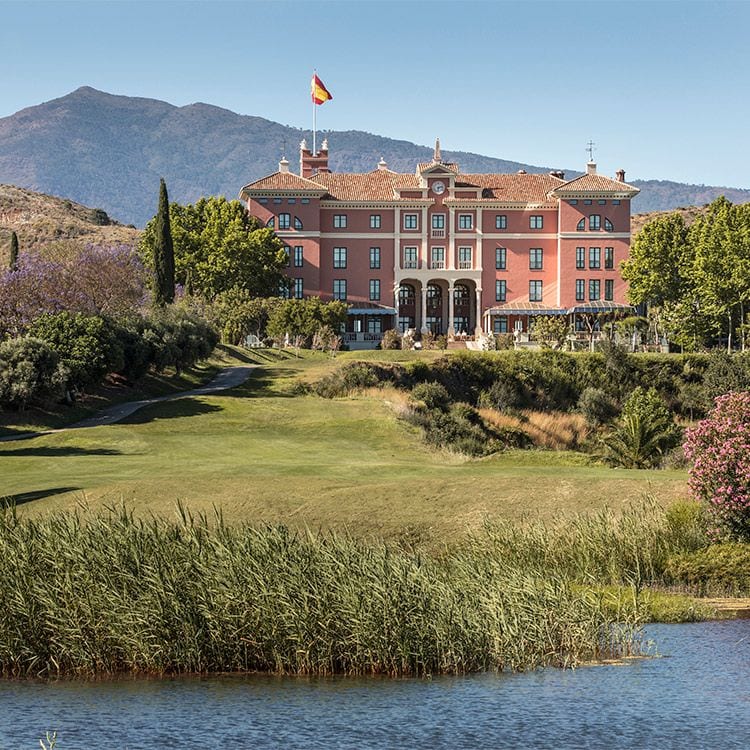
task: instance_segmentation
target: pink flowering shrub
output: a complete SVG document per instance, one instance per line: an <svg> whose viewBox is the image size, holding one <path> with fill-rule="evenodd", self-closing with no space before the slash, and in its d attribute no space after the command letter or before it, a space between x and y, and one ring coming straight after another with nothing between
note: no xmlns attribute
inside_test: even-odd
<svg viewBox="0 0 750 750"><path fill-rule="evenodd" d="M750 540L750 391L728 393L715 399L714 406L708 417L687 433L684 448L685 455L692 464L689 473L689 487L694 497L706 503L714 522L711 534L717 538Z"/></svg>

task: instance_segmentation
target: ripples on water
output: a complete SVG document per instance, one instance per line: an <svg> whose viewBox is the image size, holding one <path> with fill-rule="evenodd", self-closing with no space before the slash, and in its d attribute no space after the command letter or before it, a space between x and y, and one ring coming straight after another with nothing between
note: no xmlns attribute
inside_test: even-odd
<svg viewBox="0 0 750 750"><path fill-rule="evenodd" d="M36 749L45 730L57 729L59 750L98 750L108 748L307 748L451 748L612 748L645 749L750 748L750 620L651 627L647 633L657 641L663 658L632 661L623 666L599 666L570 671L549 670L519 675L479 675L431 680L228 678L44 683L0 681L0 750Z"/></svg>

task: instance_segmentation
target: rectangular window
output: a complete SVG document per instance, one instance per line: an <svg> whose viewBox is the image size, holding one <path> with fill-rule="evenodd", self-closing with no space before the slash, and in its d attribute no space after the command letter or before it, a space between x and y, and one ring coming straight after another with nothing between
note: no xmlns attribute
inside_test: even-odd
<svg viewBox="0 0 750 750"><path fill-rule="evenodd" d="M347 247L333 247L333 268L347 268Z"/></svg>
<svg viewBox="0 0 750 750"><path fill-rule="evenodd" d="M503 247L497 247L496 250L496 270L506 270L507 266L507 249Z"/></svg>
<svg viewBox="0 0 750 750"><path fill-rule="evenodd" d="M543 288L541 280L531 280L529 283L529 302L541 302L543 298Z"/></svg>
<svg viewBox="0 0 750 750"><path fill-rule="evenodd" d="M578 204L578 200L577 199L573 199L569 201L569 205L576 205Z"/></svg>
<svg viewBox="0 0 750 750"><path fill-rule="evenodd" d="M367 324L369 334L370 333L382 333L382 321L380 317L369 316Z"/></svg>
<svg viewBox="0 0 750 750"><path fill-rule="evenodd" d="M431 221L431 225L433 229L445 229L445 214L432 214Z"/></svg>
<svg viewBox="0 0 750 750"><path fill-rule="evenodd" d="M379 269L381 266L381 253L379 247L371 247L369 251L370 267L372 269Z"/></svg>
<svg viewBox="0 0 750 750"><path fill-rule="evenodd" d="M417 214L405 214L403 222L405 230L413 230L417 229L418 223L418 218Z"/></svg>
<svg viewBox="0 0 750 750"><path fill-rule="evenodd" d="M606 279L604 286L604 299L607 301L614 301L614 279Z"/></svg>
<svg viewBox="0 0 750 750"><path fill-rule="evenodd" d="M369 282L369 301L380 301L380 295L381 283L379 279L371 279Z"/></svg>
<svg viewBox="0 0 750 750"><path fill-rule="evenodd" d="M304 253L303 246L294 246L294 267L302 267L304 262Z"/></svg>
<svg viewBox="0 0 750 750"><path fill-rule="evenodd" d="M278 226L280 230L287 230L290 228L291 220L291 215L288 213L280 213L278 216Z"/></svg>
<svg viewBox="0 0 750 750"><path fill-rule="evenodd" d="M417 247L404 247L403 251L404 257L403 268L408 269L417 269Z"/></svg>
<svg viewBox="0 0 750 750"><path fill-rule="evenodd" d="M508 332L508 320L507 316L498 316L493 319L493 332L499 334Z"/></svg>
<svg viewBox="0 0 750 750"><path fill-rule="evenodd" d="M431 247L431 268L436 269L445 269L445 247Z"/></svg>
<svg viewBox="0 0 750 750"><path fill-rule="evenodd" d="M506 302L507 292L507 283L505 279L499 279L501 280L496 280L495 299L498 302Z"/></svg>
<svg viewBox="0 0 750 750"><path fill-rule="evenodd" d="M576 279L575 296L575 301L585 301L585 279Z"/></svg>
<svg viewBox="0 0 750 750"><path fill-rule="evenodd" d="M599 230L601 226L601 219L600 215L589 215L589 230Z"/></svg>
<svg viewBox="0 0 750 750"><path fill-rule="evenodd" d="M584 199L584 204L587 205L592 205L592 200L590 199L586 199L585 201Z"/></svg>
<svg viewBox="0 0 750 750"><path fill-rule="evenodd" d="M459 269L465 270L466 269L472 269L473 266L472 261L472 247L459 247Z"/></svg>
<svg viewBox="0 0 750 750"><path fill-rule="evenodd" d="M602 206L606 205L606 200L599 200L597 201L598 205L602 205Z"/></svg>
<svg viewBox="0 0 750 750"><path fill-rule="evenodd" d="M473 227L473 215L469 214L460 214L458 218L459 220L459 229L464 230L471 230Z"/></svg>
<svg viewBox="0 0 750 750"><path fill-rule="evenodd" d="M576 247L576 269L585 269L585 247Z"/></svg>
<svg viewBox="0 0 750 750"><path fill-rule="evenodd" d="M543 267L543 248L530 248L529 253L529 268L532 270L541 270Z"/></svg>
<svg viewBox="0 0 750 750"><path fill-rule="evenodd" d="M257 199L257 202L260 204L264 204L264 205L268 203L268 199L264 197L261 197Z"/></svg>
<svg viewBox="0 0 750 750"><path fill-rule="evenodd" d="M288 200L288 204L291 205L296 205L296 198L289 198Z"/></svg>
<svg viewBox="0 0 750 750"><path fill-rule="evenodd" d="M285 265L287 267L289 267L291 262L291 247L284 244L283 248L286 256Z"/></svg>
<svg viewBox="0 0 750 750"><path fill-rule="evenodd" d="M302 198L301 201L302 204L308 204L310 203L310 199L308 198Z"/></svg>
<svg viewBox="0 0 750 750"><path fill-rule="evenodd" d="M531 215L529 221L530 229L543 229L543 215Z"/></svg>
<svg viewBox="0 0 750 750"><path fill-rule="evenodd" d="M333 299L338 300L346 301L347 297L347 283L346 279L333 279Z"/></svg>
<svg viewBox="0 0 750 750"><path fill-rule="evenodd" d="M381 229L381 215L377 214L370 215L369 225L371 229Z"/></svg>
<svg viewBox="0 0 750 750"><path fill-rule="evenodd" d="M604 258L605 265L605 269L614 269L614 247L605 247L605 260Z"/></svg>
<svg viewBox="0 0 750 750"><path fill-rule="evenodd" d="M293 295L295 299L303 299L303 278L295 278L293 281Z"/></svg>
<svg viewBox="0 0 750 750"><path fill-rule="evenodd" d="M275 198L273 198L273 203L276 204L280 204L282 203L282 199L277 197Z"/></svg>
<svg viewBox="0 0 750 750"><path fill-rule="evenodd" d="M613 206L619 206L621 203L621 201L619 200L613 200L612 203Z"/></svg>
<svg viewBox="0 0 750 750"><path fill-rule="evenodd" d="M507 215L496 215L496 229L504 230L507 229Z"/></svg>
<svg viewBox="0 0 750 750"><path fill-rule="evenodd" d="M347 228L347 214L336 214L333 218L333 228Z"/></svg>
<svg viewBox="0 0 750 750"><path fill-rule="evenodd" d="M597 247L589 247L589 269L597 269L601 268L601 248Z"/></svg>
<svg viewBox="0 0 750 750"><path fill-rule="evenodd" d="M596 301L600 299L600 279L589 279L589 301Z"/></svg>

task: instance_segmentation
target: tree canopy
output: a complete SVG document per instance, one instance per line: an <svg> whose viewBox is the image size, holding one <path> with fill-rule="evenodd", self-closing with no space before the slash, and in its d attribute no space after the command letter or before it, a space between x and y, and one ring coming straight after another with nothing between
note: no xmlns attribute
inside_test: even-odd
<svg viewBox="0 0 750 750"><path fill-rule="evenodd" d="M223 197L200 198L194 205L169 204L169 212L174 252L176 282L181 285L190 293L212 300L219 294L235 287L241 288L253 297L277 296L280 290L288 281L282 272L288 260L282 243L273 232L251 216L239 201L229 201ZM140 246L146 265L153 267L157 225L155 217L146 225Z"/></svg>

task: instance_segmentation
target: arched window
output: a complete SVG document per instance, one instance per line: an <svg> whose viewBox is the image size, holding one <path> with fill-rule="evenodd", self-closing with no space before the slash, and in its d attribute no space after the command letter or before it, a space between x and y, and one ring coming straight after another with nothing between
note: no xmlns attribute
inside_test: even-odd
<svg viewBox="0 0 750 750"><path fill-rule="evenodd" d="M578 222L577 227L577 231L585 231L585 218L583 218Z"/></svg>
<svg viewBox="0 0 750 750"><path fill-rule="evenodd" d="M610 232L614 231L613 224L609 219L605 217L605 231Z"/></svg>
<svg viewBox="0 0 750 750"><path fill-rule="evenodd" d="M301 220L296 216L294 218L294 229L297 230L302 230L303 228L303 224Z"/></svg>
<svg viewBox="0 0 750 750"><path fill-rule="evenodd" d="M267 227L271 228L275 228L275 217L271 216L268 220L266 224Z"/></svg>
<svg viewBox="0 0 750 750"><path fill-rule="evenodd" d="M399 305L408 306L413 306L415 303L415 289L413 285L409 284L402 284L399 288L398 296L399 298Z"/></svg>
<svg viewBox="0 0 750 750"><path fill-rule="evenodd" d="M442 291L439 285L433 284L429 284L427 287L427 307L434 309L442 307Z"/></svg>
<svg viewBox="0 0 750 750"><path fill-rule="evenodd" d="M464 306L469 304L470 298L470 292L468 287L464 284L456 284L454 287L454 304L457 306Z"/></svg>
<svg viewBox="0 0 750 750"><path fill-rule="evenodd" d="M278 226L279 230L287 230L290 228L291 220L291 215L288 213L280 213L278 217L279 221Z"/></svg>

